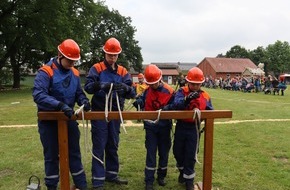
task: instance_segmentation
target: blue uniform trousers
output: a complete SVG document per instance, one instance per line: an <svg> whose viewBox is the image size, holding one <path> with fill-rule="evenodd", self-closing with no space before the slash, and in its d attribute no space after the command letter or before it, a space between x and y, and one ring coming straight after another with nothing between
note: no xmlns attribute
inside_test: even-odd
<svg viewBox="0 0 290 190"><path fill-rule="evenodd" d="M183 177L188 181L193 181L195 176L195 169L194 169L196 161L195 157L197 146L197 138L198 132L194 123L190 123L178 121L177 122L175 130L173 148L173 153L177 163L177 166L180 172L183 173Z"/></svg>
<svg viewBox="0 0 290 190"><path fill-rule="evenodd" d="M159 159L158 162L157 177L162 179L166 177L167 173L167 167L168 163L169 151L171 147L171 127L166 127L152 126L156 128L155 129L147 128L145 128L146 132L145 140L145 144L147 152L146 157L145 178L145 183L148 184L153 184L154 180L154 176L156 169L156 156L158 150L158 155Z"/></svg>
<svg viewBox="0 0 290 190"><path fill-rule="evenodd" d="M105 179L112 180L118 177L119 167L118 152L117 154L119 141L120 125L120 120L112 120L108 123L104 120L91 120L92 127L91 132L92 132L93 154L98 158L104 162L104 166L101 162L94 158L92 158L92 181L93 187L103 186Z"/></svg>
<svg viewBox="0 0 290 190"><path fill-rule="evenodd" d="M45 167L45 182L46 186L57 186L59 179L59 160L58 137L58 127L56 121L38 121L39 130L40 138L43 148ZM81 155L79 142L80 138L80 132L78 127L78 123L75 121L68 121L68 135L69 167L74 183L78 188L82 188L87 187L86 177L81 160Z"/></svg>

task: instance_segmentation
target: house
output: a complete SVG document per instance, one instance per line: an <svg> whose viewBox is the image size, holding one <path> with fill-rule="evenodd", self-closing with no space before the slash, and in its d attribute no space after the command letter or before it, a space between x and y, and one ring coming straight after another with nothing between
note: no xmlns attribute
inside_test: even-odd
<svg viewBox="0 0 290 190"><path fill-rule="evenodd" d="M197 66L197 63L185 63L177 62L178 67L179 66L181 73L182 74L185 76L187 75L188 71L192 68Z"/></svg>
<svg viewBox="0 0 290 190"><path fill-rule="evenodd" d="M186 75L189 69L196 66L198 64L194 63L190 63L174 62L170 62L156 63L152 62L151 64L155 64L156 66L162 70L162 74L163 76L162 80L165 82L169 84L173 84L175 85L177 83L178 79L181 74Z"/></svg>
<svg viewBox="0 0 290 190"><path fill-rule="evenodd" d="M157 66L157 67L161 69L163 77L162 80L167 83L170 84L176 84L180 75L187 75L188 70L198 65L195 63L186 62L188 63L182 62L154 62L150 63L153 64ZM131 68L129 71L129 72L131 75L133 82L138 82L138 78L137 77L139 73L133 70L135 69ZM148 65L143 65L143 69L144 68Z"/></svg>
<svg viewBox="0 0 290 190"><path fill-rule="evenodd" d="M205 76L207 77L211 77L214 79L222 77L223 78L240 76L244 73L246 69L251 72L255 72L258 68L250 59L246 58L207 58L209 57L205 58L199 63L197 67L198 67L203 71Z"/></svg>

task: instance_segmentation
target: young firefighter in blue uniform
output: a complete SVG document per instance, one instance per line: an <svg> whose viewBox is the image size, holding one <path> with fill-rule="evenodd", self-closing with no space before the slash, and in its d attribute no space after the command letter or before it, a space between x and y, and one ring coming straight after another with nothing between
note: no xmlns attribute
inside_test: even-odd
<svg viewBox="0 0 290 190"><path fill-rule="evenodd" d="M165 178L167 174L167 167L168 161L169 151L171 147L171 136L172 120L168 119L164 120L160 120L155 123L149 122L151 121L144 120L144 127L146 132L145 137L145 146L147 151L146 158L145 176L146 190L153 190L154 175L156 170L156 155L158 150L158 157L159 155L157 174L157 181L160 186L165 186ZM140 107L146 111L154 111L162 109L168 105L174 99L173 97L174 89L167 84L161 81L162 77L162 72L156 65L150 64L145 69L145 82L150 86L145 91L141 97L136 100L133 104L136 108Z"/></svg>
<svg viewBox="0 0 290 190"><path fill-rule="evenodd" d="M85 112L86 111L90 110L90 106L89 101L82 89L78 70L73 67L76 61L80 60L80 49L77 43L74 40L68 39L62 42L58 47L58 56L52 59L45 65L41 67L34 81L33 96L34 100L37 105L39 111L62 111L69 119L74 113L73 109L76 102L79 106L84 105ZM59 180L59 164L58 141L58 129L57 121L46 121L38 120L40 139L42 143L45 163L45 183L48 190L56 190ZM70 171L76 188L83 190L87 189L86 177L81 160L81 155L79 143L80 137L80 132L78 127L78 123L74 120L68 120L68 135L69 163Z"/></svg>
<svg viewBox="0 0 290 190"><path fill-rule="evenodd" d="M185 183L186 187L186 190L193 190L194 188L195 167L197 150L198 149L199 129L199 125L192 119L179 119L176 124L174 137L173 148L173 153L177 163L177 166L180 172L178 179L178 183ZM212 110L213 108L209 94L204 91L200 88L205 79L202 71L199 68L195 67L188 71L188 73L185 79L188 83L188 85L181 88L176 92L173 105L175 110L192 110L196 108L200 110Z"/></svg>
<svg viewBox="0 0 290 190"><path fill-rule="evenodd" d="M130 75L124 67L116 63L119 55L122 50L119 41L115 38L109 38L103 47L105 55L105 60L95 64L90 68L85 86L85 91L90 94L93 94L92 101L92 111L104 111L106 106L112 102L112 111L118 111L118 103L122 112L124 106L125 98L133 98L137 95L131 86L132 84L132 80ZM91 131L92 133L93 153L95 157L92 158L92 183L94 189L102 190L104 185L104 181L106 181L118 184L127 184L128 180L123 180L118 177L119 169L118 151L120 127L120 120L112 120L108 121L104 120L91 120L92 127ZM112 91L112 101L109 102L107 97ZM104 157L105 159L104 163L103 163Z"/></svg>

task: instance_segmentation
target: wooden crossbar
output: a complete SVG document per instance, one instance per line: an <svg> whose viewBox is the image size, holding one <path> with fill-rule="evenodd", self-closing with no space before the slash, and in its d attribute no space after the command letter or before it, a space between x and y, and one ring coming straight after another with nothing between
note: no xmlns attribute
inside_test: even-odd
<svg viewBox="0 0 290 190"><path fill-rule="evenodd" d="M212 186L212 169L213 145L214 119L225 118L232 118L232 111L228 110L205 110L201 112L201 118L205 123L204 153L203 172L203 177L202 190L211 190ZM38 120L58 120L58 137L59 145L60 167L60 172L61 190L65 190L70 189L69 178L68 138L67 127L67 122L68 118L61 112L38 112ZM122 116L124 120L134 120L147 119L156 120L158 116L158 111L122 111ZM185 119L192 118L194 114L194 111L161 111L159 119ZM93 112L85 112L84 117L85 120L105 120L105 112ZM108 114L108 120L116 119L120 119L119 112L113 111ZM71 117L72 120L82 120L81 113L80 112L78 116Z"/></svg>

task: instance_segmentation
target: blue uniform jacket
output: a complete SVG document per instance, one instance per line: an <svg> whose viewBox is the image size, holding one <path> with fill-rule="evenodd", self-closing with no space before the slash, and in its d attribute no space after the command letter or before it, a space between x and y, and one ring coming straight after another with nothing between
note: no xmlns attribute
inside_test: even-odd
<svg viewBox="0 0 290 190"><path fill-rule="evenodd" d="M93 65L90 69L87 77L86 78L86 83L84 88L87 93L92 94L93 94L92 103L92 110L100 111L104 111L105 107L105 101L106 91L105 93L102 89L96 90L95 88L95 84L96 82L107 83L124 83L132 88L127 94L120 96L119 97L119 101L121 109L122 111L124 106L125 100L125 98L129 98L127 99L133 98L136 96L136 92L134 90L132 86L132 80L130 75L126 69L126 68L120 65L116 64L116 68L114 71L112 68L105 60L104 62L100 62ZM112 111L116 111L118 110L116 98L116 94L117 93L113 92L112 109Z"/></svg>
<svg viewBox="0 0 290 190"><path fill-rule="evenodd" d="M55 111L59 110L59 103L62 102L73 108L76 101L79 106L83 104L84 101L89 101L82 89L78 70L74 68L67 70L63 68L57 61L57 58L53 58L52 60L47 63L47 64L40 68L34 82L33 92L33 96L34 100L38 107L38 111Z"/></svg>
<svg viewBox="0 0 290 190"><path fill-rule="evenodd" d="M200 110L212 110L214 109L211 102L211 99L208 93L202 90L200 90L200 94L199 98L191 100L189 104L186 104L185 102L185 98L190 92L188 86L186 86L181 88L176 92L173 104L174 109L179 110L194 110L192 109L197 108ZM190 119L185 119L180 121L187 122L194 122L194 120Z"/></svg>

